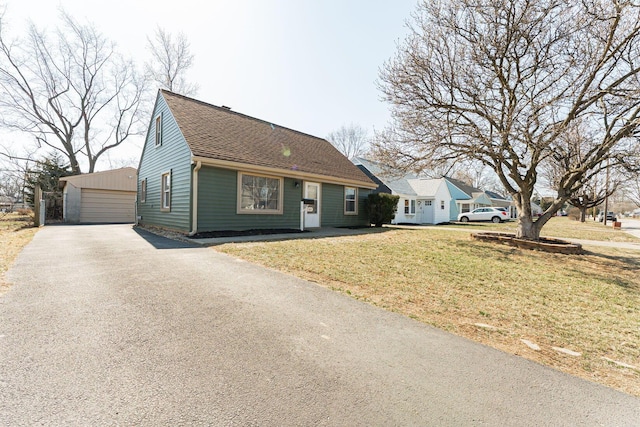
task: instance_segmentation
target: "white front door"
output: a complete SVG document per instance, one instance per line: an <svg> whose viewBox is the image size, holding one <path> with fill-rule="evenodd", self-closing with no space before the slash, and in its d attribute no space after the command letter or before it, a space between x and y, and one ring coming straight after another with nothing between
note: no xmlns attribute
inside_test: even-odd
<svg viewBox="0 0 640 427"><path fill-rule="evenodd" d="M418 200L418 209L420 213L420 217L418 222L422 224L434 224L434 215L433 200Z"/></svg>
<svg viewBox="0 0 640 427"><path fill-rule="evenodd" d="M320 193L321 187L319 183L306 182L305 184L304 199L314 199L314 204L306 207L304 215L304 222L305 228L311 228L320 227Z"/></svg>

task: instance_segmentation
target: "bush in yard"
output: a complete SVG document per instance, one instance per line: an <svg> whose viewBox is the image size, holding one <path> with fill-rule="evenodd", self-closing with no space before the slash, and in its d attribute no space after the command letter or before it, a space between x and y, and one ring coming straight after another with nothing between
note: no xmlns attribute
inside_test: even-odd
<svg viewBox="0 0 640 427"><path fill-rule="evenodd" d="M573 207L569 209L568 213L568 217L573 220L578 221L580 221L581 215L580 209Z"/></svg>
<svg viewBox="0 0 640 427"><path fill-rule="evenodd" d="M381 227L385 223L390 223L392 219L394 219L397 208L397 204L399 200L399 196L385 193L370 193L365 201L365 210L369 218L369 222L377 227Z"/></svg>

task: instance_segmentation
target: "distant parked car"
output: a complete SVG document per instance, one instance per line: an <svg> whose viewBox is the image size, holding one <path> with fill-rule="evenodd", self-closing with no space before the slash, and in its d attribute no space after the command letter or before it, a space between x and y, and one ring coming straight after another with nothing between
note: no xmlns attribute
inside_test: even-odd
<svg viewBox="0 0 640 427"><path fill-rule="evenodd" d="M607 221L611 221L616 222L617 220L615 213L610 211L610 212L607 213L606 217ZM604 214L602 211L598 216L597 218L599 222L603 222L604 218Z"/></svg>
<svg viewBox="0 0 640 427"><path fill-rule="evenodd" d="M501 208L485 207L483 208L478 208L470 212L462 213L458 215L458 221L462 222L477 221L491 221L495 223L499 223L503 221L506 221L510 218L505 208Z"/></svg>

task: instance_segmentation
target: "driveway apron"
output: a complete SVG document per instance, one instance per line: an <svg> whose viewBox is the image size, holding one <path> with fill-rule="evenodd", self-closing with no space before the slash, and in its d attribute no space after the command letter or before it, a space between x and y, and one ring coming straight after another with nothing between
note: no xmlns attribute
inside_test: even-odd
<svg viewBox="0 0 640 427"><path fill-rule="evenodd" d="M223 255L214 250L178 243L121 225L49 226L39 231L6 276L14 285L0 300L0 425L149 425L294 426L493 425L544 426L584 425L631 426L640 423L640 399L591 383L444 332L331 291L315 284Z"/></svg>

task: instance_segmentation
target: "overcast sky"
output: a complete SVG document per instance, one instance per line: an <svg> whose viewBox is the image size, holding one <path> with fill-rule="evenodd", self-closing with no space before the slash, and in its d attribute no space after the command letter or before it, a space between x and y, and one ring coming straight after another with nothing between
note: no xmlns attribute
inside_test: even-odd
<svg viewBox="0 0 640 427"><path fill-rule="evenodd" d="M403 39L407 32L405 22L415 8L416 0L245 0L207 1L181 0L177 1L117 0L98 2L83 0L1 0L7 7L5 19L11 23L13 30L20 28L29 18L39 26L55 27L59 21L58 7L62 7L80 22L91 22L105 35L116 42L120 51L132 56L142 64L148 57L146 37L152 35L157 25L173 33L184 32L190 42L196 62L188 75L189 80L201 86L196 98L217 105L226 105L239 112L317 136L322 137L344 124L354 123L363 126L372 134L374 129L381 130L389 120L388 106L379 100L381 95L375 85L379 67L394 54L397 42ZM122 156L139 156L141 145L137 140ZM98 169L108 169L110 164L102 163Z"/></svg>

